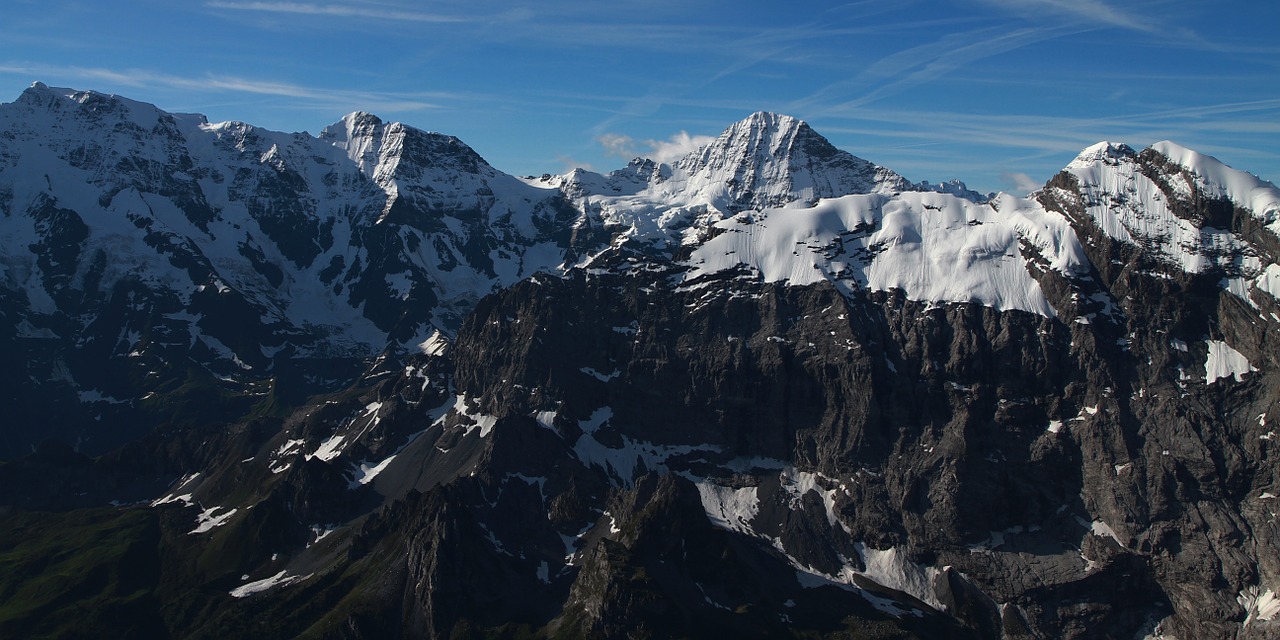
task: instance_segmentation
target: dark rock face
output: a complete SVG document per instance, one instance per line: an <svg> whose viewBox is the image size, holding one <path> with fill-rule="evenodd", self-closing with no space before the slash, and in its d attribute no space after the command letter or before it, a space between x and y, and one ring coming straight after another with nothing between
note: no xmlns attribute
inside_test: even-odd
<svg viewBox="0 0 1280 640"><path fill-rule="evenodd" d="M6 256L0 298L0 381L11 420L0 424L0 516L0 550L0 636L420 638L429 637L1267 638L1275 636L1280 567L1274 425L1280 308L1264 277L1280 258L1273 221L1214 186L1210 166L1181 164L1172 151L1096 145L1020 207L1069 224L1082 253L1077 270L1063 270L1025 234L1017 247L1053 314L924 299L910 290L865 288L849 277L801 285L767 281L747 264L704 273L688 259L726 214L861 193L889 202L911 182L837 149L797 119L757 113L674 165L640 161L607 176L579 172L533 187L498 172L458 140L355 113L314 138L175 116L115 97L35 88L1 111L8 135L0 139L0 223L22 232L23 251ZM611 199L640 195L657 218L693 200L698 211L652 243ZM44 567L59 573L86 567L65 598L51 596ZM54 159L32 170L17 154L40 133ZM56 187L67 175L102 191L95 205ZM860 222L841 237L867 237L887 224L883 217ZM923 199L924 216L944 211L945 188ZM120 274L112 247L140 261ZM29 189L32 172L54 176ZM748 224L790 224L781 215Z"/></svg>

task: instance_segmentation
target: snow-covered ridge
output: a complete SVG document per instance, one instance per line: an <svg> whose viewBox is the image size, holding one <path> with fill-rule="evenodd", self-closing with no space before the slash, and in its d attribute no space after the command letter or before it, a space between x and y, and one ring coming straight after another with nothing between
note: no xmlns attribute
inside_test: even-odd
<svg viewBox="0 0 1280 640"><path fill-rule="evenodd" d="M687 282L728 269L747 267L766 281L802 285L828 280L848 290L902 290L910 299L935 302L977 302L1001 310L1017 309L1055 318L1056 314L1029 271L1020 245L1023 240L1036 247L1049 267L1071 277L1087 269L1088 261L1067 220L1031 200L1002 195L990 204L980 204L948 194L911 192L890 195L853 195L823 201L808 209L774 209L740 214L715 226L725 231L696 249L688 262L693 268Z"/></svg>
<svg viewBox="0 0 1280 640"><path fill-rule="evenodd" d="M1280 190L1272 183L1247 172L1231 168L1214 157L1196 152L1169 141L1161 141L1150 148L1190 172L1201 192L1212 198L1226 198L1246 209L1265 222L1272 231L1280 235Z"/></svg>
<svg viewBox="0 0 1280 640"><path fill-rule="evenodd" d="M1273 232L1280 232L1280 189L1249 174L1232 169L1211 157L1202 155L1169 142L1159 143L1150 148L1184 170L1169 172L1149 167L1142 156L1126 145L1103 141L1085 150L1064 169L1078 179L1086 212L1108 237L1141 247L1187 273L1200 273L1212 267L1224 268L1252 278L1263 268L1251 246L1236 234L1178 216L1177 203L1189 200L1195 192L1213 198L1226 198L1265 221Z"/></svg>
<svg viewBox="0 0 1280 640"><path fill-rule="evenodd" d="M336 342L370 352L387 346L390 318L414 317L412 330L398 329L399 343L411 347L458 322L482 296L542 270L556 272L591 265L594 257L625 245L668 256L678 247L691 254L689 280L745 265L767 281L800 285L829 280L847 289L900 290L920 301L967 302L1056 316L1029 270L1025 246L1035 247L1036 261L1069 277L1087 271L1087 259L1067 220L1034 201L1001 194L987 202L957 183L919 184L837 148L798 118L761 111L727 127L715 140L669 165L641 159L607 175L578 170L564 176L520 180L496 170L458 139L354 112L315 136L265 131L239 122L209 124L203 117L167 114L153 106L113 96L35 85L13 104L0 106L0 195L14 215L4 219L0 247L3 286L27 292L32 308L48 314L56 309L54 286L29 251L54 224L23 212L61 208L75 212L88 231L80 255L103 251L114 257L98 286L104 290L120 278L137 276L171 293L184 306L203 291L242 295L274 326L319 327ZM1167 141L1152 148L1176 167L1159 185L1140 166L1139 155L1126 145L1104 142L1085 149L1065 170L1077 176L1087 212L1109 236L1151 248L1185 271L1199 273L1212 266L1232 266L1231 290L1274 289L1265 264L1232 232L1197 225L1176 215L1169 198L1194 192L1229 198L1276 228L1280 223L1280 193L1275 186ZM69 287L84 286L91 264L86 258L69 278ZM225 344L200 336L199 314L191 314L191 343ZM152 246L161 235L177 248L161 251ZM570 237L585 229L581 241L569 252Z"/></svg>
<svg viewBox="0 0 1280 640"><path fill-rule="evenodd" d="M556 269L565 257L555 236L566 236L573 216L557 190L532 186L494 169L456 137L422 131L357 111L316 136L268 131L238 122L209 123L203 116L169 114L151 105L115 96L35 84L12 103L0 105L0 232L0 286L27 293L33 311L55 314L58 288L110 290L121 278L139 279L183 307L207 289L245 298L267 325L315 329L342 352L377 352L389 345L391 318L419 299L437 300L408 321L418 325L397 330L401 340L420 342L437 327L450 328L480 297L540 270ZM42 242L58 247L70 240L52 236L83 225L84 234L65 282L55 281L28 248ZM197 313L191 325L192 345L202 338ZM92 266L95 254L112 256L104 270Z"/></svg>

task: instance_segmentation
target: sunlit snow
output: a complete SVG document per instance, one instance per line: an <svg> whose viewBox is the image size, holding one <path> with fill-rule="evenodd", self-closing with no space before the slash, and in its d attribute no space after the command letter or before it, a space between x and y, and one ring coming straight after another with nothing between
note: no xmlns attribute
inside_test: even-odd
<svg viewBox="0 0 1280 640"><path fill-rule="evenodd" d="M687 261L693 268L686 281L745 265L766 281L803 285L829 280L851 289L902 290L912 300L943 302L977 302L1000 310L1019 309L1054 318L1056 314L1027 268L1028 258L1022 254L1022 242L1035 247L1047 267L1071 274L1086 268L1087 260L1067 220L1032 201L1003 196L988 204L979 204L943 193L903 193L894 195L854 195L821 201L811 209L790 208L744 213L715 225L724 231L695 250Z"/></svg>
<svg viewBox="0 0 1280 640"><path fill-rule="evenodd" d="M266 578L243 585L229 592L230 595L236 598L243 598L276 587L291 585L305 580L311 577L310 575L302 576L289 576L284 569L278 573L270 577Z"/></svg>
<svg viewBox="0 0 1280 640"><path fill-rule="evenodd" d="M194 535L204 533L226 524L229 520L238 510L234 508L220 514L216 513L226 507L215 506L205 510L197 516L197 525L189 534Z"/></svg>
<svg viewBox="0 0 1280 640"><path fill-rule="evenodd" d="M1233 378L1238 382L1243 380L1246 374L1257 371L1249 362L1245 356L1231 347L1226 342L1218 340L1207 340L1206 344L1208 348L1208 355L1205 366L1205 384L1210 384L1222 378Z"/></svg>
<svg viewBox="0 0 1280 640"><path fill-rule="evenodd" d="M729 530L752 534L751 523L759 511L759 501L756 487L752 486L737 488L722 486L709 481L701 481L696 484L705 512L712 523Z"/></svg>

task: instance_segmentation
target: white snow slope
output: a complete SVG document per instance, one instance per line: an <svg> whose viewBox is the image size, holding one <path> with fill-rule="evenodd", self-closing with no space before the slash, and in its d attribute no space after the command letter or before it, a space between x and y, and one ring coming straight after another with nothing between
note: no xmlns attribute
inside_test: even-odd
<svg viewBox="0 0 1280 640"><path fill-rule="evenodd" d="M853 195L822 201L808 209L782 209L743 213L715 225L724 231L695 250L688 263L694 267L687 280L743 265L754 271L765 281L802 285L829 279L853 289L901 290L912 300L942 302L977 302L1000 310L1018 309L1052 317L1056 315L1030 273L1019 243L1025 241L1036 247L1052 268L1070 276L1087 270L1088 261L1067 220L1032 201L1001 194L989 204L978 204L949 194L910 192L891 195Z"/></svg>

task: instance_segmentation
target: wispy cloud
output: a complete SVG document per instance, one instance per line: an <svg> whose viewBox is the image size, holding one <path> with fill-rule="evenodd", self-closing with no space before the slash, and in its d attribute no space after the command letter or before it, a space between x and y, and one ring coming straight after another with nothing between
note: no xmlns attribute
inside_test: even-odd
<svg viewBox="0 0 1280 640"><path fill-rule="evenodd" d="M844 95L862 88L862 93L852 100L847 100L821 111L838 111L858 108L944 77L980 60L1007 53L1036 43L1055 39L1080 31L1079 27L1060 26L1045 28L1035 27L1013 30L987 29L947 35L935 41L909 48L884 57L871 64L856 77L829 84L813 94L796 102L797 109L807 110L830 100L831 96Z"/></svg>
<svg viewBox="0 0 1280 640"><path fill-rule="evenodd" d="M296 99L314 106L329 108L355 108L389 112L413 111L441 107L437 100L450 98L447 94L399 94L352 90L340 90L210 73L198 76L180 76L141 69L114 69L70 66L66 67L34 64L0 64L0 73L35 77L50 82L77 81L98 82L131 88L163 89L213 93L233 93Z"/></svg>
<svg viewBox="0 0 1280 640"><path fill-rule="evenodd" d="M917 140L973 146L991 146L1030 154L1013 160L1073 154L1089 144L1106 139L1142 144L1168 139L1184 141L1191 137L1217 140L1217 149L1248 156L1256 154L1245 146L1231 147L1227 134L1273 133L1280 116L1280 99L1268 99L1093 117L1072 117L1022 114L981 114L901 109L853 109L827 114L828 119L862 122L864 126L844 127L837 125L820 127L824 133L854 135L867 139L893 140L895 144L905 140Z"/></svg>
<svg viewBox="0 0 1280 640"><path fill-rule="evenodd" d="M383 7L367 5L342 5L296 2L240 2L215 0L204 4L209 8L267 13L296 14L318 16L366 18L381 20L432 23L448 23L467 22L466 18L456 16L391 9Z"/></svg>
<svg viewBox="0 0 1280 640"><path fill-rule="evenodd" d="M1159 23L1151 18L1149 14L1141 16L1130 13L1103 0L984 0L989 4L1010 10L1026 16L1034 16L1041 20L1046 13L1068 17L1080 22L1101 26L1108 26L1146 32L1155 32L1161 29Z"/></svg>

